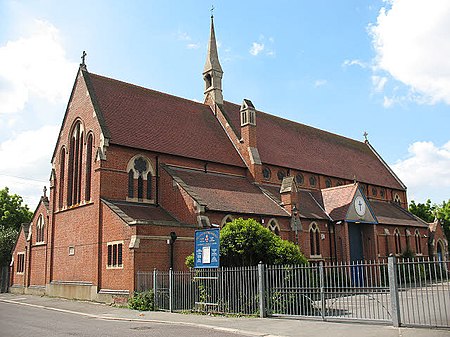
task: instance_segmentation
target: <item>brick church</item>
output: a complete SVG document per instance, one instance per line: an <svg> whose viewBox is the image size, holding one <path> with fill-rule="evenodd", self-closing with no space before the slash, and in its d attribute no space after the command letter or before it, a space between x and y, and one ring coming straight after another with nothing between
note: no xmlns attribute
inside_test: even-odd
<svg viewBox="0 0 450 337"><path fill-rule="evenodd" d="M14 249L11 267L11 291L104 301L110 301L113 296L126 296L136 289L136 272L185 268L184 259L194 250L194 230L224 225L235 218L254 218L276 234L298 244L308 260L339 261L374 260L409 250L418 256L443 256L447 251L447 244L440 225L430 226L407 211L406 187L367 140L358 141L264 113L248 98L237 104L224 100L222 90L223 71L219 61L212 17L211 32L203 77L205 84L203 104L88 72L84 59L78 70L52 157L49 197L44 192L31 223L23 225Z"/></svg>

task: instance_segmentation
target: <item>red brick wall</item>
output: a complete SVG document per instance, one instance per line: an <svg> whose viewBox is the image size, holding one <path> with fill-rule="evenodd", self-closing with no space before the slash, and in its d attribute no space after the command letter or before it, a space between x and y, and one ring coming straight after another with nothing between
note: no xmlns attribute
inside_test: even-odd
<svg viewBox="0 0 450 337"><path fill-rule="evenodd" d="M127 290L134 291L134 254L133 250L129 248L131 236L136 233L136 228L129 226L114 213L109 207L102 203L102 219L101 272L100 282L99 286L102 289ZM107 244L115 241L123 241L122 253L123 267L121 268L107 268L108 249Z"/></svg>
<svg viewBox="0 0 450 337"><path fill-rule="evenodd" d="M385 258L391 254L395 254L395 239L394 232L397 227L399 229L400 237L401 249L402 253L406 250L407 246L407 238L404 226L390 226L380 224L376 226L376 230L378 243L378 247L377 258ZM427 228L423 227L418 228L420 235L420 239L421 251L423 256L428 256L427 232ZM410 248L413 253L417 253L415 242L415 233L416 227L407 227L411 233L410 240ZM386 237L384 229L388 229L389 233L388 238L388 250L386 253Z"/></svg>
<svg viewBox="0 0 450 337"><path fill-rule="evenodd" d="M98 210L96 204L84 205L86 206L75 207L69 210L56 213L54 219L54 231L55 239L54 243L53 260L54 265L53 274L53 280L64 281L82 281L91 282L97 285L98 245ZM75 255L69 255L69 246L74 247Z"/></svg>
<svg viewBox="0 0 450 337"><path fill-rule="evenodd" d="M28 271L27 268L27 260L28 256L27 251L27 242L24 234L23 229L21 229L12 255L14 260L13 267L11 271L12 272L11 279L12 285L21 286L25 286L26 275ZM24 273L17 273L18 253L23 253L21 252L25 253L24 262Z"/></svg>
<svg viewBox="0 0 450 337"><path fill-rule="evenodd" d="M31 249L28 257L30 269L29 270L29 285L46 285L47 252L48 232L49 224L49 218L47 210L43 202L40 202L36 210L32 219L32 224L30 230L32 231L31 240ZM42 214L44 221L44 243L37 243L37 227L38 219Z"/></svg>
<svg viewBox="0 0 450 337"><path fill-rule="evenodd" d="M160 204L180 221L183 223L192 224L197 224L197 216L194 204L194 199L187 194L182 187L177 184L175 184L173 179L164 169L160 169Z"/></svg>

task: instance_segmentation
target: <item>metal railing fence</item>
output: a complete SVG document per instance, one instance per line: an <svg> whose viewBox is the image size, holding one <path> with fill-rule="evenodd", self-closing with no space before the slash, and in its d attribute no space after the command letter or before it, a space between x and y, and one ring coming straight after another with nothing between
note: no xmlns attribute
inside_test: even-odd
<svg viewBox="0 0 450 337"><path fill-rule="evenodd" d="M195 311L265 316L293 316L315 318L326 320L364 320L384 322L390 322L394 325L443 327L450 328L450 298L449 261L438 261L427 259L398 260L394 257L389 257L387 261L363 261L348 263L311 263L307 265L267 266L261 264L257 266L211 269L198 269L187 271L171 271L136 272L137 290L153 289L156 307L160 310L177 311Z"/></svg>
<svg viewBox="0 0 450 337"><path fill-rule="evenodd" d="M387 282L387 263L382 261L368 261L347 264L319 263L306 266L267 266L267 281L266 285L268 314L274 316L299 316L344 319L354 319L390 321L390 315L389 286Z"/></svg>
<svg viewBox="0 0 450 337"><path fill-rule="evenodd" d="M419 326L450 327L450 298L449 261L432 260L427 258L418 262L410 259L400 260L397 263L398 285L400 320L403 324L411 326Z"/></svg>

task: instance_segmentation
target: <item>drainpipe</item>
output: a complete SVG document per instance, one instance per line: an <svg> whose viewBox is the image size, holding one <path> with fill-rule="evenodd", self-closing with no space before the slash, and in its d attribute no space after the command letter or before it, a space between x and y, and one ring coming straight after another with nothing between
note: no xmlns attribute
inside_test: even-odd
<svg viewBox="0 0 450 337"><path fill-rule="evenodd" d="M159 156L156 156L156 176L155 200L156 206L160 205L159 204Z"/></svg>
<svg viewBox="0 0 450 337"><path fill-rule="evenodd" d="M177 239L177 236L175 232L171 232L170 235L170 239L167 240L167 242L170 246L170 269L173 270L174 270L174 244Z"/></svg>

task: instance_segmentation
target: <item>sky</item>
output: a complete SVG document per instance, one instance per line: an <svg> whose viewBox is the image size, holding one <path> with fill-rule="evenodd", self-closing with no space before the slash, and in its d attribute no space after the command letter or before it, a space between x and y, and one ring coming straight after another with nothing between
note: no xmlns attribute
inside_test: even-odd
<svg viewBox="0 0 450 337"><path fill-rule="evenodd" d="M370 142L408 188L408 200L440 202L450 199L450 0L390 0L240 1L231 0L223 1L186 0L182 1L105 1L59 1L55 0L21 1L0 0L0 189L7 185L12 193L20 194L32 210L36 207L44 186L48 187L51 168L50 160L83 51L87 53L86 62L88 71L193 100L202 101L204 85L201 74L205 60L210 26L210 8L214 5L214 20L220 60L224 73L222 85L225 99L240 104L244 98L250 99L259 110L361 141L366 130Z"/></svg>

